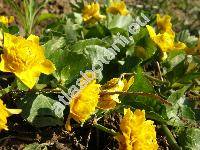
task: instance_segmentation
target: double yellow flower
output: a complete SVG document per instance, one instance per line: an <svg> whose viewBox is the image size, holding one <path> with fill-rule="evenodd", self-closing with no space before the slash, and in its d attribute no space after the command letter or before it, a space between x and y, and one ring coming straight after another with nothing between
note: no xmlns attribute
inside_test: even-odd
<svg viewBox="0 0 200 150"><path fill-rule="evenodd" d="M110 6L106 9L107 13L115 14L119 14L124 16L128 15L128 11L126 7L126 5L124 1L116 2L115 2L112 0L110 2Z"/></svg>
<svg viewBox="0 0 200 150"><path fill-rule="evenodd" d="M31 35L26 39L20 36L15 36L8 33L4 33L3 54L1 55L0 70L0 71L7 72L11 72L15 74L23 83L31 89L36 84L39 77L41 73L48 74L46 75L50 74L55 71L55 67L53 63L45 58L44 53L44 49L43 47L39 45L39 37L35 36L36 35Z"/></svg>
<svg viewBox="0 0 200 150"><path fill-rule="evenodd" d="M70 121L72 117L76 122L83 123L94 113L97 106L99 97L100 89L100 84L98 84L96 83L96 79L93 79L91 82L86 85L85 86L82 90L81 88L80 91L72 97L70 104L70 113L68 117L68 119L66 125L66 129L70 131L71 130ZM81 78L81 83L79 84L83 84L84 80L85 79ZM88 78L91 74L87 74Z"/></svg>
<svg viewBox="0 0 200 150"><path fill-rule="evenodd" d="M120 134L115 138L118 140L119 144L119 149L122 150L157 150L158 148L156 137L155 125L153 125L154 122L150 120L146 120L145 116L145 112L144 110L142 111L138 109L133 113L130 109L125 109L124 112L124 116L122 120L121 121L120 126L121 134Z"/></svg>
<svg viewBox="0 0 200 150"><path fill-rule="evenodd" d="M98 21L100 21L100 20L105 18L105 16L100 14L100 7L99 3L92 3L87 5L86 5L83 10L82 14L83 20L85 23L94 23Z"/></svg>

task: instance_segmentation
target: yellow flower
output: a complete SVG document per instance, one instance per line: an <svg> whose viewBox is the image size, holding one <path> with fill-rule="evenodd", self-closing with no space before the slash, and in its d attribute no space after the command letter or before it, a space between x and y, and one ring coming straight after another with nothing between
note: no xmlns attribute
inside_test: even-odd
<svg viewBox="0 0 200 150"><path fill-rule="evenodd" d="M101 19L105 18L105 16L100 14L100 8L99 3L93 3L86 5L83 10L82 13L83 21L86 23L94 23L101 20Z"/></svg>
<svg viewBox="0 0 200 150"><path fill-rule="evenodd" d="M158 13L157 16L157 25L160 30L160 33L156 34L154 28L148 25L146 26L149 33L150 37L160 48L163 52L168 52L172 50L180 50L186 48L186 45L184 43L180 42L175 43L175 34L172 28L171 19L171 17L167 15L161 16Z"/></svg>
<svg viewBox="0 0 200 150"><path fill-rule="evenodd" d="M138 109L133 113L130 109L126 109L125 108L124 113L125 114L120 124L121 134L117 135L116 138L118 140L119 144L119 149L122 150L156 150L158 149L158 145L156 139L156 134L155 127L153 124L154 122L150 120L146 120L145 117L145 112L144 110L142 111Z"/></svg>
<svg viewBox="0 0 200 150"><path fill-rule="evenodd" d="M131 86L133 85L134 81L134 76L130 77L131 78L127 81L126 79L123 79L124 85L123 91L128 91Z"/></svg>
<svg viewBox="0 0 200 150"><path fill-rule="evenodd" d="M1 112L0 117L0 131L4 129L4 130L8 130L7 123L7 118L12 115L14 114L18 114L21 113L21 109L8 109L7 110L6 105L4 105L2 100L0 98L0 108Z"/></svg>
<svg viewBox="0 0 200 150"><path fill-rule="evenodd" d="M119 98L118 100L119 94L110 95L106 94L105 95L101 95L99 99L98 108L103 109L111 109L115 107L116 105L116 103L120 103ZM122 91L124 87L124 83L121 79L117 78L113 78L104 85L103 85L101 90L103 90L107 92L111 92Z"/></svg>
<svg viewBox="0 0 200 150"><path fill-rule="evenodd" d="M110 6L106 9L107 13L118 14L125 16L128 15L128 11L126 7L126 5L124 1L117 2L113 2L112 0L110 2Z"/></svg>
<svg viewBox="0 0 200 150"><path fill-rule="evenodd" d="M39 45L39 37L35 36L36 35L31 35L26 39L23 38L19 36L19 37L6 33L4 33L4 35L3 54L1 55L0 70L4 72L11 72L15 74L24 84L30 88L34 88L33 87L36 83L41 73L48 74L46 75L50 74L55 71L55 67L53 63L45 58L44 53L44 48Z"/></svg>
<svg viewBox="0 0 200 150"><path fill-rule="evenodd" d="M172 50L180 50L186 48L186 45L184 43L180 42L175 43L174 38L175 40L175 34L174 36L171 32L167 32L156 34L155 31L151 26L148 25L146 26L149 33L150 37L160 48L163 52L168 52Z"/></svg>
<svg viewBox="0 0 200 150"><path fill-rule="evenodd" d="M160 16L160 14L157 14L157 18L156 19L158 28L162 31L160 32L167 32L171 33L171 35L175 36L175 34L173 30L172 31L171 17L168 15Z"/></svg>
<svg viewBox="0 0 200 150"><path fill-rule="evenodd" d="M101 90L108 92L117 92L128 91L129 87L133 84L134 80L134 77L131 77L128 81L125 79L121 80L120 78L114 78L109 81L104 85L103 85ZM118 97L119 97L119 94L110 95L108 94L104 94L100 96L98 106L96 106L100 109L104 109L104 110L108 109L112 109L115 108L116 104L119 103L120 103L120 101Z"/></svg>
<svg viewBox="0 0 200 150"><path fill-rule="evenodd" d="M14 22L14 18L15 17L11 16L9 18L5 16L0 16L0 23L2 23L6 25L6 26L10 23Z"/></svg>
<svg viewBox="0 0 200 150"><path fill-rule="evenodd" d="M82 89L80 89L80 91L72 97L70 104L70 113L68 117L67 123L66 124L66 128L67 130L71 130L70 123L70 119L72 118L76 121L80 123L84 123L95 111L95 109L97 105L99 97L100 89L100 84L96 84L96 80L94 79L89 83ZM82 80L84 80L83 78Z"/></svg>

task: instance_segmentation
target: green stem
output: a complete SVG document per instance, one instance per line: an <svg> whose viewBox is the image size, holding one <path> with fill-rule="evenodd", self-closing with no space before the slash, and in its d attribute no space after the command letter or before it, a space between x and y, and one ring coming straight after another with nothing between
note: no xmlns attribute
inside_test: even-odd
<svg viewBox="0 0 200 150"><path fill-rule="evenodd" d="M180 148L172 134L166 125L162 124L162 127L161 125L163 132L164 130L164 132L166 136L167 140L172 148L172 149L177 150L181 150L181 148Z"/></svg>
<svg viewBox="0 0 200 150"><path fill-rule="evenodd" d="M155 98L153 99L158 100L163 104L165 104L171 106L173 105L168 101L159 96L159 95L151 93L139 92L133 92L119 91L111 92L103 91L99 94L102 95L113 95L117 94L124 95L128 95L141 96Z"/></svg>
<svg viewBox="0 0 200 150"><path fill-rule="evenodd" d="M161 84L165 84L168 85L169 83L165 81L160 80L156 78L146 74L144 74L147 78Z"/></svg>
<svg viewBox="0 0 200 150"><path fill-rule="evenodd" d="M94 127L95 127L100 130L113 135L113 136L117 136L115 135L119 134L112 129L109 129L102 125L96 123L95 125L94 123Z"/></svg>

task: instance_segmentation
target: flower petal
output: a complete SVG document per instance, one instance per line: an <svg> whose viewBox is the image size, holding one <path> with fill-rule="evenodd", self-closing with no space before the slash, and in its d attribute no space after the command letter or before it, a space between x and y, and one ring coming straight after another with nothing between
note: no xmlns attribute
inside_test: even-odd
<svg viewBox="0 0 200 150"><path fill-rule="evenodd" d="M0 69L0 71L6 72L10 72L7 68L6 70L5 61L3 55L1 55Z"/></svg>
<svg viewBox="0 0 200 150"><path fill-rule="evenodd" d="M123 92L124 91L128 91L131 86L133 85L134 81L134 76L132 76L128 81L125 79L123 80L124 84Z"/></svg>
<svg viewBox="0 0 200 150"><path fill-rule="evenodd" d="M33 42L39 45L39 37L31 34L27 39L28 40Z"/></svg>
<svg viewBox="0 0 200 150"><path fill-rule="evenodd" d="M118 140L119 144L119 149L122 150L156 150L158 149L158 145L156 139L156 135L155 126L153 125L153 121L149 120L146 120L145 115L145 111L138 110L138 109L133 113L130 109L124 109L124 116L120 123L120 127L122 134L118 135L117 135L116 139Z"/></svg>
<svg viewBox="0 0 200 150"><path fill-rule="evenodd" d="M161 30L166 31L170 31L172 28L171 19L172 18L168 15L161 16L160 14L155 15L158 17L156 17L157 23L157 25Z"/></svg>
<svg viewBox="0 0 200 150"><path fill-rule="evenodd" d="M6 109L9 114L9 116L10 116L14 114L19 114L23 111L20 109Z"/></svg>
<svg viewBox="0 0 200 150"><path fill-rule="evenodd" d="M93 80L84 88L79 91L72 99L70 103L70 116L75 120L78 122L84 123L95 111L96 105L97 107L99 97L100 89L100 85L98 84L96 84L96 80Z"/></svg>
<svg viewBox="0 0 200 150"><path fill-rule="evenodd" d="M156 33L153 27L148 25L146 25L146 27L148 31L151 38L155 37L156 35Z"/></svg>
<svg viewBox="0 0 200 150"><path fill-rule="evenodd" d="M25 84L25 85L31 89L33 88L33 87L37 82L38 78L40 74L40 72L38 71L36 71L32 69L33 70L28 70L23 72L19 72L18 74L18 72L14 74Z"/></svg>
<svg viewBox="0 0 200 150"><path fill-rule="evenodd" d="M105 110L112 109L116 107L117 102L113 100L110 96L111 95L103 95L105 96L101 96L99 99L99 101L97 107L97 108Z"/></svg>
<svg viewBox="0 0 200 150"><path fill-rule="evenodd" d="M55 65L50 61L46 59L39 67L38 69L43 73L48 75L52 73L56 70Z"/></svg>
<svg viewBox="0 0 200 150"><path fill-rule="evenodd" d="M184 43L180 42L179 42L174 45L174 49L179 50L185 49L187 47Z"/></svg>

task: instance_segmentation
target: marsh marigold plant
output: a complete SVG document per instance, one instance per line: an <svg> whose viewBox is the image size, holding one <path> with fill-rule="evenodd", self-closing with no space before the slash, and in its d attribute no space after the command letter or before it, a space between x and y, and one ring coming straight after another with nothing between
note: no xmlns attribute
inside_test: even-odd
<svg viewBox="0 0 200 150"><path fill-rule="evenodd" d="M124 116L120 124L121 134L116 137L119 143L119 149L122 150L157 150L158 148L158 144L157 144L155 127L153 124L154 122L150 120L146 120L145 116L145 112L144 110L142 111L138 109L133 113L130 109L124 109Z"/></svg>
<svg viewBox="0 0 200 150"><path fill-rule="evenodd" d="M1 110L0 117L0 131L3 130L8 130L7 123L7 118L12 115L21 113L21 109L10 109L6 108L6 105L4 105L2 100L0 98L0 112Z"/></svg>
<svg viewBox="0 0 200 150"><path fill-rule="evenodd" d="M4 35L3 54L1 55L0 70L4 72L11 72L15 74L23 83L31 89L36 83L41 73L48 74L46 75L53 73L56 69L53 63L45 58L44 53L44 49L43 47L39 45L39 37L35 36L36 35L31 35L26 39L20 36L15 36L8 33L4 33Z"/></svg>
<svg viewBox="0 0 200 150"><path fill-rule="evenodd" d="M128 15L128 11L126 7L126 5L124 1L116 2L115 2L112 0L110 2L110 6L106 9L107 13L115 14L119 14L124 16Z"/></svg>

